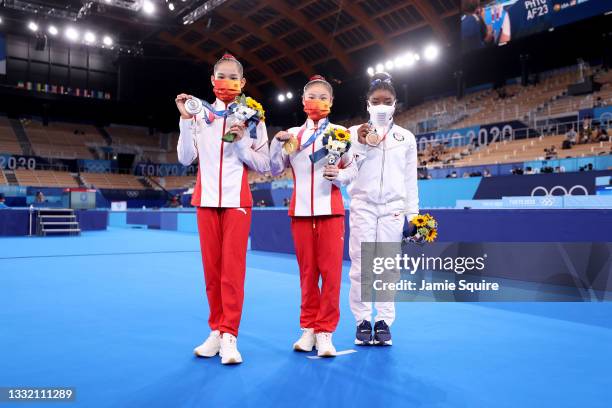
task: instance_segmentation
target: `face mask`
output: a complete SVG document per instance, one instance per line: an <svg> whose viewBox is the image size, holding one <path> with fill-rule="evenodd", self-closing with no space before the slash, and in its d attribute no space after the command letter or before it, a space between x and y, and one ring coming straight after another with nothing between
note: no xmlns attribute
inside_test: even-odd
<svg viewBox="0 0 612 408"><path fill-rule="evenodd" d="M216 97L222 101L226 103L232 102L241 92L241 81L237 80L221 79L214 79L214 86L213 90Z"/></svg>
<svg viewBox="0 0 612 408"><path fill-rule="evenodd" d="M308 99L304 101L304 112L307 113L308 117L315 122L318 122L319 120L328 116L330 112L330 103L331 102L317 99Z"/></svg>
<svg viewBox="0 0 612 408"><path fill-rule="evenodd" d="M370 115L370 119L371 123L375 126L387 126L392 119L395 109L395 102L392 106L382 104L376 105L370 105L368 102L368 111Z"/></svg>

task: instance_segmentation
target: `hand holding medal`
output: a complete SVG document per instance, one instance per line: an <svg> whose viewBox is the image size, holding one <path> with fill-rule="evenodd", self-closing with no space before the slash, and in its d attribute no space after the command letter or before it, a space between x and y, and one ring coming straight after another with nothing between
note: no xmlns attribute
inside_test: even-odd
<svg viewBox="0 0 612 408"><path fill-rule="evenodd" d="M357 129L358 139L359 143L368 145L374 147L378 145L382 141L382 137L378 133L374 127L369 123L364 123Z"/></svg>
<svg viewBox="0 0 612 408"><path fill-rule="evenodd" d="M282 147L285 153L289 155L295 152L298 148L298 141L296 137L292 134L286 131L279 131L275 136L275 138L283 143Z"/></svg>
<svg viewBox="0 0 612 408"><path fill-rule="evenodd" d="M365 137L366 144L372 147L376 147L382 141L382 137L376 130L373 126L369 125L368 124L368 128L367 133Z"/></svg>

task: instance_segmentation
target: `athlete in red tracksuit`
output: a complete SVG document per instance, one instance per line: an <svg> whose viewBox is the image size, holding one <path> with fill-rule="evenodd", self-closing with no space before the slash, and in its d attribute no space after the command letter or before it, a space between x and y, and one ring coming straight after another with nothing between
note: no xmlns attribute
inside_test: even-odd
<svg viewBox="0 0 612 408"><path fill-rule="evenodd" d="M187 112L184 103L192 96L184 94L177 95L176 103L181 115L180 124L180 135L177 148L179 160L183 165L189 165L197 158L200 163L192 203L197 209L197 218L208 302L210 310L209 323L211 332L207 340L193 351L197 356L211 357L219 353L223 364L241 363L242 359L236 345L243 304L247 244L251 221L252 198L247 177L247 168L260 172L269 171L269 154L265 124L261 121L256 127L256 138L251 138L243 124L229 127L223 112L241 91L245 84L242 66L232 55L226 55L216 63L211 79L217 99L212 105L215 114L209 108L194 117ZM229 129L238 136L233 143L224 142L221 138Z"/></svg>
<svg viewBox="0 0 612 408"><path fill-rule="evenodd" d="M358 173L350 150L341 157L339 166L329 166L324 158L313 163L309 156L323 147L322 139L326 130L333 126L327 118L332 102L333 95L331 85L320 76L315 76L304 88L303 105L308 117L305 125L277 133L271 145L271 168L273 176L282 173L286 167L291 167L294 180L294 189L289 210L293 238L300 271L300 284L302 294L300 324L303 330L302 336L294 345L294 351L311 351L315 345L319 356L335 356L336 351L332 343L332 334L335 330L339 319L339 299L344 241L344 208L340 187L349 183ZM297 139L298 150L289 154L283 149L283 144L291 138ZM319 278L323 283L319 289Z"/></svg>

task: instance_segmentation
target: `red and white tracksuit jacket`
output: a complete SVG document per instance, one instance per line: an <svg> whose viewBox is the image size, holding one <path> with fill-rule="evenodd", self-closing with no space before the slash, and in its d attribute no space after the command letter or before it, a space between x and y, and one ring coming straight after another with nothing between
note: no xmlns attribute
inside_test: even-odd
<svg viewBox="0 0 612 408"><path fill-rule="evenodd" d="M323 134L319 135L313 144L303 149L301 147L325 120L315 123L309 118L302 127L295 127L287 130L299 140L300 148L289 156L282 150L282 142L274 139L271 145L271 170L273 175L281 174L287 166L293 170L294 189L289 209L293 239L300 271L300 282L302 297L301 304L300 327L314 329L315 333L335 331L339 318L339 299L344 241L344 208L340 186L349 184L358 172L350 149L341 157L339 176L332 182L323 177L323 169L327 160L322 159L316 163L311 162L309 155L323 147L322 140ZM322 287L319 288L319 278L322 278ZM330 123L328 126L339 127Z"/></svg>
<svg viewBox="0 0 612 408"><path fill-rule="evenodd" d="M357 130L359 126L350 127L351 138L354 142L352 148L359 169L358 175L348 187L348 192L351 197L349 254L351 259L350 279L351 283L349 298L351 309L358 323L362 320L370 321L372 317L372 302L363 302L361 298L361 242L378 242L397 243L400 248L405 217L409 219L419 213L419 202L417 180L417 147L414 135L409 131L395 124L390 130L377 128L379 134L385 135L383 140L376 148L357 142ZM384 320L389 326L395 319L395 302L376 302L377 315L375 321Z"/></svg>
<svg viewBox="0 0 612 408"><path fill-rule="evenodd" d="M199 168L191 204L197 207L197 218L208 302L210 310L209 323L211 329L237 336L241 317L244 294L244 283L246 263L246 252L251 220L252 197L248 182L247 168L263 173L269 170L269 151L265 123L261 122L257 127L257 139L252 139L246 130L244 136L239 141L232 143L223 142L221 138L229 128L224 117L216 117L206 110L193 119L179 119L180 134L177 149L179 161L184 165L190 165L197 157L199 161ZM217 111L226 109L226 104L217 99L213 106ZM213 120L212 124L207 124L202 118L205 113Z"/></svg>

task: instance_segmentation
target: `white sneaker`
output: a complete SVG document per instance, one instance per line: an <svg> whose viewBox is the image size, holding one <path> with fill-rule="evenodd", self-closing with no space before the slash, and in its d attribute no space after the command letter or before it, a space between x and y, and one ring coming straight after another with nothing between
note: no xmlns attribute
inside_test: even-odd
<svg viewBox="0 0 612 408"><path fill-rule="evenodd" d="M316 334L316 341L317 355L320 357L336 357L336 350L332 342L332 333L326 332L321 332Z"/></svg>
<svg viewBox="0 0 612 408"><path fill-rule="evenodd" d="M310 328L304 328L300 339L293 344L293 350L297 351L308 352L312 351L315 345L315 340L314 329Z"/></svg>
<svg viewBox="0 0 612 408"><path fill-rule="evenodd" d="M219 353L220 349L221 341L220 332L217 330L213 330L210 334L208 338L199 346L194 349L194 355L201 357L212 357Z"/></svg>
<svg viewBox="0 0 612 408"><path fill-rule="evenodd" d="M233 335L228 333L224 333L221 339L221 346L219 354L221 357L221 364L238 364L242 363L242 358L237 348L237 338Z"/></svg>

